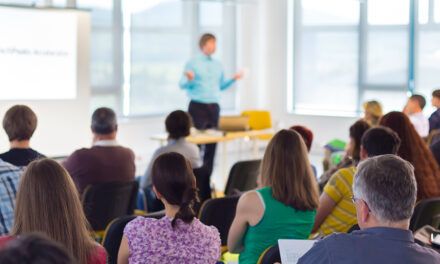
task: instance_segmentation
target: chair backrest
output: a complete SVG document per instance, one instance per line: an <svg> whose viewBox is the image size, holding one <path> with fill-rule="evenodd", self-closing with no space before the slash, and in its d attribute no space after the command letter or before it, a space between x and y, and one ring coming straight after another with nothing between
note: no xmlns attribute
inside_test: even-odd
<svg viewBox="0 0 440 264"><path fill-rule="evenodd" d="M104 230L106 227L112 220L122 216L133 214L136 204L138 188L138 183L135 181L131 182L112 182L90 185L86 187L82 195L82 202L86 216L94 231L99 231Z"/></svg>
<svg viewBox="0 0 440 264"><path fill-rule="evenodd" d="M241 161L234 164L230 171L225 189L225 196L233 195L237 191L243 192L257 188L257 179L261 162L261 160L250 160L248 161Z"/></svg>
<svg viewBox="0 0 440 264"><path fill-rule="evenodd" d="M123 216L113 220L114 221L110 222L105 231L102 243L103 246L106 250L108 254L108 264L116 264L117 262L118 253L122 238L124 229L127 224L138 216L132 215ZM161 212L157 212L153 214L149 214L144 217L147 217L159 219L165 215L163 211Z"/></svg>
<svg viewBox="0 0 440 264"><path fill-rule="evenodd" d="M278 245L274 245L276 246L272 246L265 250L261 255L257 263L260 264L266 264L281 263L281 258L279 249Z"/></svg>
<svg viewBox="0 0 440 264"><path fill-rule="evenodd" d="M202 206L200 210L199 217L200 221L206 225L211 225L216 227L219 231L222 245L223 246L227 245L227 239L229 230L235 215L236 208L239 196L233 197L227 197L211 199L206 201Z"/></svg>
<svg viewBox="0 0 440 264"><path fill-rule="evenodd" d="M415 231L426 225L429 225L437 229L439 228L440 222L440 197L435 197L437 198L432 198L420 201L416 206L412 217L410 223L410 230Z"/></svg>
<svg viewBox="0 0 440 264"><path fill-rule="evenodd" d="M255 130L260 130L272 128L272 124L271 115L269 111L255 110L248 110L242 112L242 116L248 117L249 119L249 125L250 129Z"/></svg>

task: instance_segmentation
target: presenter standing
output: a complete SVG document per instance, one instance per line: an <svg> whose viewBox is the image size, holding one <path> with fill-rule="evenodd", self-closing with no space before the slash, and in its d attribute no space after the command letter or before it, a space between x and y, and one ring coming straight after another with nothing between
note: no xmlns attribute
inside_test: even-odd
<svg viewBox="0 0 440 264"><path fill-rule="evenodd" d="M200 38L199 45L201 53L186 64L184 72L180 82L180 87L187 91L190 101L188 112L192 117L195 128L201 130L210 129L214 129L218 127L220 108L219 104L221 92L229 88L238 80L242 78L243 73L236 73L232 79L225 79L223 68L220 62L212 57L216 50L216 36L206 33ZM203 166L196 174L201 201L211 197L210 179L213 169L216 148L216 144L208 144L202 147L203 153Z"/></svg>

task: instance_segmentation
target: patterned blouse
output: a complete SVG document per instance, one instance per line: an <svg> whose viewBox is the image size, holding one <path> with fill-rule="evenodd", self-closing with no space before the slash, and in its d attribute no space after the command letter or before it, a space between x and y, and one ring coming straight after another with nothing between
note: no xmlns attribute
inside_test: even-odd
<svg viewBox="0 0 440 264"><path fill-rule="evenodd" d="M220 256L220 246L221 244L219 232L215 227L203 225L196 217L191 224L187 224L179 219L174 230L171 225L172 219L166 216L159 220L151 218L139 217L128 223L124 230L124 234L128 240L129 248L129 264L148 263L198 263L202 264L212 263L216 263Z"/></svg>

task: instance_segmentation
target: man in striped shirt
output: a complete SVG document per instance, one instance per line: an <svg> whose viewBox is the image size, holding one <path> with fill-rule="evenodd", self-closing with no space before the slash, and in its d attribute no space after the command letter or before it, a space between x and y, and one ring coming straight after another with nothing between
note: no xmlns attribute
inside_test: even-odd
<svg viewBox="0 0 440 264"><path fill-rule="evenodd" d="M20 178L23 169L19 168L0 159L0 235L8 234L11 230L13 223L14 215L15 201L19 180L19 176Z"/></svg>
<svg viewBox="0 0 440 264"><path fill-rule="evenodd" d="M353 192L352 188L355 172L356 174L356 166L340 169L331 177L325 186L320 198L320 201L315 220L313 232L318 232L320 236L326 236L331 234L340 232L345 233L353 226L357 224L355 204L352 202ZM388 128L384 127L375 127L366 131L361 141L361 161L371 157L386 154L396 154L400 145L400 138L395 132Z"/></svg>

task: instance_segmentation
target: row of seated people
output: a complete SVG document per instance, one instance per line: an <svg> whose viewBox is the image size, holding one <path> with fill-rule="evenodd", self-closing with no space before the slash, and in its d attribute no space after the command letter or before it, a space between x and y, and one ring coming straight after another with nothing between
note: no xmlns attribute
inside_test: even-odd
<svg viewBox="0 0 440 264"><path fill-rule="evenodd" d="M348 263L395 263L435 263L440 261L440 254L416 244L408 226L417 198L417 186L413 165L393 154L380 155L395 150L397 144L385 139L396 138L392 131L378 126L367 131L363 139L365 156L359 165L354 179L352 199L357 212L357 222L362 230L348 234L337 234L318 241L312 249L300 259L299 263L334 263L342 260ZM315 220L316 211L319 205L317 184L307 157L307 150L301 135L291 130L282 130L276 134L269 144L263 159L261 171L261 188L244 194L239 201L235 218L229 232L228 247L231 252L240 253L240 263L256 263L259 255L269 246L277 243L279 238L307 239L311 234ZM152 168L152 178L153 190L165 206L165 217L159 220L139 217L129 223L125 228L117 263L215 263L220 256L220 237L216 228L203 225L195 216L193 207L197 199L196 180L189 162L180 154L172 152L160 155L154 162ZM95 244L87 230L87 223L73 181L61 165L51 159L42 159L31 162L21 177L16 202L14 225L10 235L1 238L1 246L11 244L16 238L33 232L41 232L62 245L81 263L105 263L105 252L99 245ZM369 148L379 152L369 155ZM10 174L20 174L10 168Z"/></svg>
<svg viewBox="0 0 440 264"><path fill-rule="evenodd" d="M255 192L250 192L244 195L239 203L237 211L237 216L231 228L229 239L230 252L240 252L240 263L253 263L260 253L268 246L274 244L272 240L278 241L277 232L281 237L292 238L307 238L311 232L312 228L316 230L323 225L327 219L333 218L330 214L344 206L343 204L339 204L338 200L345 201L352 198L352 193L350 179L353 183L354 172L346 174L351 176L340 177L342 181L349 181L343 196L339 192L342 184L335 184L333 187L333 196L331 187L323 188L329 192L324 192L319 203L314 189L315 185L315 179L311 171L311 167L308 161L307 150L302 138L296 132L284 130L276 135L270 143L263 159L260 184L262 188ZM404 137L397 135L392 131L383 127L373 128L364 133L353 133L357 135L362 134L361 139L362 144L355 144L354 139L351 144L354 149L358 145L359 153L359 161L371 156L389 153L395 153L396 149L401 149L405 144L414 143L412 146L416 149L420 148L419 154L426 160L433 159L428 149L417 135L412 137ZM195 195L189 195L191 192L185 198L183 194L175 200L171 197L164 196L165 191L158 191L155 185L154 174L161 175L167 174L165 171L170 168L169 164L173 164L177 166L179 157L183 156L175 155L174 160L166 156L169 154L161 154L172 160L170 162L166 162L167 166L162 170L154 172L155 163L150 167L152 181L151 182L152 190L161 201L165 204L168 220L173 219L179 219L182 214L181 210L183 206L183 210L190 214L185 214L189 220L185 221L185 217L181 218L183 222L192 225L198 221L194 221L194 214L191 210L191 205L196 202ZM429 162L425 162L415 159L412 162L415 168L415 176L418 186L418 198L422 199L427 197L440 196L434 192L439 190L435 184L431 182L436 177L435 173L431 175L423 174L417 176L417 165L426 168L422 172L427 173L426 164L438 169L438 165L433 165ZM406 116L401 113L396 112L385 115L381 120L386 127L386 120L394 120L395 123L403 124L403 130L408 130L410 134L415 131L413 127ZM131 225L128 225L126 235L121 246L121 257L125 256L128 257L134 256L134 248L130 248L129 237L129 229ZM273 229L269 232L265 231L263 223L266 219L268 227L272 225L272 220L283 219L286 213L288 219L294 219L285 226L278 226L275 233ZM147 230L157 230L161 232L155 225L165 227L169 226L163 218L165 224L153 221L151 221L151 227L147 224L139 223L130 234L137 234L142 230L142 226ZM7 172L19 175L20 169L14 167L4 163ZM323 210L325 195L329 196L333 202L333 206ZM170 256L169 255L178 249L174 247L169 247L171 252L162 252L157 258ZM180 173L182 175L185 170L181 168L169 173L178 179ZM374 149L383 149L388 144L393 146L394 152L390 150L383 152ZM92 121L92 130L96 133L96 121L95 112ZM165 230L163 235L156 234L156 237L165 239L165 242L169 242ZM144 247L139 246L140 251L143 258L151 255L142 251ZM350 130L360 125L360 127L367 128L360 120ZM112 132L114 141L117 126L115 121ZM15 186L10 185L7 193L14 193ZM96 142L113 140L112 139L100 137ZM295 225L299 219L302 224L301 228ZM330 187L332 182L337 182L331 178L327 185ZM16 235L19 233L10 232L5 227L5 233L10 233ZM186 254L182 255L178 256L188 256L197 259L197 256L190 255ZM101 146L114 147L114 145L105 143ZM321 224L319 221L320 214L325 221ZM146 243L155 243L146 237ZM301 222L302 216L310 221ZM50 186L67 186L63 184L54 184ZM288 232L291 229L296 229L297 233ZM189 178L194 178L191 169L187 173L193 176ZM195 189L194 182L188 189ZM141 263L143 262L134 260L130 263ZM214 245L216 244L212 241L206 245ZM355 203L351 202L351 204L356 211ZM19 207L17 197L17 201L16 214ZM171 233L170 236L176 238L176 234ZM276 219L272 219L268 216L277 216ZM370 144L371 153L367 152ZM12 197L8 197L10 202L14 199ZM247 256L251 256L249 261L246 260ZM383 138L387 138L386 143L383 142ZM160 153L155 161L159 161ZM271 237L263 237L269 233ZM334 193L339 193L339 197L334 195ZM204 252L209 252L210 250L206 248ZM21 183L26 177L22 176ZM358 218L357 223L362 227ZM136 241L143 240L135 237ZM335 180L338 174L337 172L334 176ZM286 232L292 236L285 236ZM55 205L50 209L58 208ZM276 212L267 212L272 209ZM182 189L182 185L180 185L179 191ZM290 185L293 188L285 188ZM44 206L50 206L46 202ZM174 228L176 224L170 224ZM401 140L401 147L398 146ZM26 171L30 170L30 165ZM431 192L427 191L431 187ZM425 195L420 195L421 191ZM167 259L173 263L172 259ZM279 192L277 197L276 190ZM105 121L109 118L103 118ZM319 231L324 235L326 233ZM9 236L7 240L12 239ZM253 209L257 210L252 213ZM373 144L377 144L376 148ZM249 208L246 207L247 202ZM246 217L254 217L246 219ZM170 230L174 233L174 229ZM110 112L105 109L105 112ZM326 211L330 213L325 214ZM127 249L129 253L127 256ZM188 250L192 252L197 251ZM136 221L132 224L135 225ZM310 230L308 230L310 224Z"/></svg>

